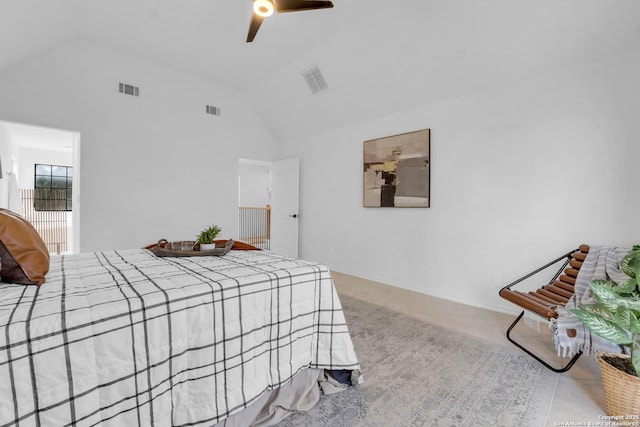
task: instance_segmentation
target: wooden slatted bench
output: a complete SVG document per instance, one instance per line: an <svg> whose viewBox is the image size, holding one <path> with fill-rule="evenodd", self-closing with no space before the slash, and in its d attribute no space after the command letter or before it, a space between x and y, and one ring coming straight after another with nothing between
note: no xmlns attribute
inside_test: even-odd
<svg viewBox="0 0 640 427"><path fill-rule="evenodd" d="M524 309L507 330L506 334L509 341L533 357L545 366L555 372L564 372L570 369L583 352L578 352L563 368L555 368L511 337L511 332L516 325L523 317L526 311L534 313L548 320L557 318L557 307L565 305L574 294L574 288L579 271L589 251L589 245L583 245L563 255L502 288L498 293L501 297ZM512 289L517 284L561 262L563 264L548 283L537 290L525 292ZM571 331L566 331L570 337Z"/></svg>

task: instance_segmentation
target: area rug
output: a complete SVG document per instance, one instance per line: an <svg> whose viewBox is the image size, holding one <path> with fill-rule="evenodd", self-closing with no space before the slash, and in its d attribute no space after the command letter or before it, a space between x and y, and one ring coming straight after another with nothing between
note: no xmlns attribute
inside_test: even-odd
<svg viewBox="0 0 640 427"><path fill-rule="evenodd" d="M364 377L364 383L332 396L324 396L309 412L293 414L279 423L279 427L292 426L448 426L544 426L558 378L558 374L553 373L525 354L513 348L478 339L455 330L424 322L379 306L346 296L340 297Z"/></svg>

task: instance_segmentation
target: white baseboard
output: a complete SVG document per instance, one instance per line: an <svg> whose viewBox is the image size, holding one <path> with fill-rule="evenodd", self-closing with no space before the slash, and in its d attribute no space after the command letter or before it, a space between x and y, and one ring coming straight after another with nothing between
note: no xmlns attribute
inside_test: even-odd
<svg viewBox="0 0 640 427"><path fill-rule="evenodd" d="M392 282L383 278L364 274L356 273L340 269L332 269L332 271L362 279L405 290L415 292L420 294L442 299L471 306L504 314L513 315L517 315L523 310L514 306L512 309L499 304L495 304L480 303L460 296L447 293L434 291L428 292L422 289L396 281ZM499 299L497 292L496 293L496 298Z"/></svg>

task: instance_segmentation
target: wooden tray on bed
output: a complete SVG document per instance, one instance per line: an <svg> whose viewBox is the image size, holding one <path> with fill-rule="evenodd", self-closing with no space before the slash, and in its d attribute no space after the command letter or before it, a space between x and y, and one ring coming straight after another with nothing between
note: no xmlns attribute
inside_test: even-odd
<svg viewBox="0 0 640 427"><path fill-rule="evenodd" d="M216 247L215 249L203 251L199 250L199 245L194 242L190 245L186 244L188 242L169 242L165 239L161 239L156 243L158 244L148 249L157 256L162 257L177 257L200 256L223 256L231 250L234 244L233 240L229 238L224 247ZM174 249L174 248L179 246L189 246L194 249L190 250Z"/></svg>

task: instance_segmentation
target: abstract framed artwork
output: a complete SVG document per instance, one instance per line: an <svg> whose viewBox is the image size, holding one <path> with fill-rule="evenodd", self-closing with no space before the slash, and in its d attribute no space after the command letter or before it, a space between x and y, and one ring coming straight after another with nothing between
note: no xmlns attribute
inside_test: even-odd
<svg viewBox="0 0 640 427"><path fill-rule="evenodd" d="M417 207L426 208L430 207L430 128L372 140L364 141L364 150L363 207Z"/></svg>

